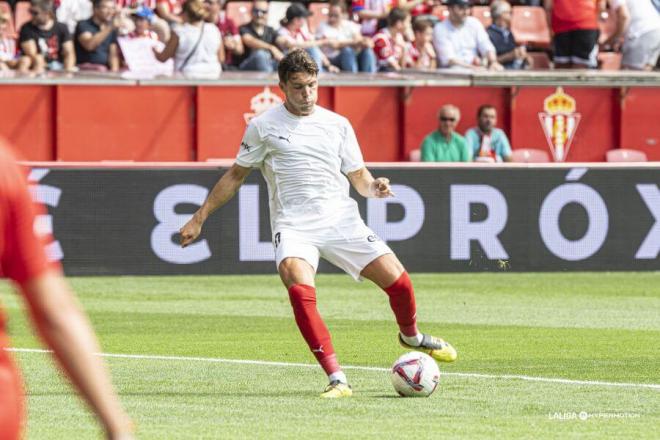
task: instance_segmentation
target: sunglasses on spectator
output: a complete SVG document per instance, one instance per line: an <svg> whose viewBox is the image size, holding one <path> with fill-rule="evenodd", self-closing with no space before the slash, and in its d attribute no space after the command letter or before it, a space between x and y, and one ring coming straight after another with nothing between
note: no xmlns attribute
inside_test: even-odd
<svg viewBox="0 0 660 440"><path fill-rule="evenodd" d="M253 8L252 11L253 14L256 15L266 15L268 14L268 10L266 9Z"/></svg>
<svg viewBox="0 0 660 440"><path fill-rule="evenodd" d="M455 122L456 120L456 118L450 117L443 117L445 116L438 118L443 122Z"/></svg>

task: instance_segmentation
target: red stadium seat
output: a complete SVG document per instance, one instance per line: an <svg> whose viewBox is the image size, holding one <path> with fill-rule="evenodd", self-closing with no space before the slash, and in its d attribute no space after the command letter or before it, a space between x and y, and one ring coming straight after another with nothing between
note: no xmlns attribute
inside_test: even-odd
<svg viewBox="0 0 660 440"><path fill-rule="evenodd" d="M447 6L442 5L438 5L433 7L432 14L440 19L441 21L449 17L449 11Z"/></svg>
<svg viewBox="0 0 660 440"><path fill-rule="evenodd" d="M602 52L598 54L598 61L599 69L602 70L616 71L621 69L622 59L622 54L614 52Z"/></svg>
<svg viewBox="0 0 660 440"><path fill-rule="evenodd" d="M549 56L546 52L528 52L529 57L531 57L533 61L533 69L537 69L542 70L549 69L552 67Z"/></svg>
<svg viewBox="0 0 660 440"><path fill-rule="evenodd" d="M537 149L513 149L512 152L512 162L529 163L546 163L550 162L550 156L546 151Z"/></svg>
<svg viewBox="0 0 660 440"><path fill-rule="evenodd" d="M15 7L15 28L19 33L22 26L26 23L32 20L32 18L29 12L30 6L30 2L26 1L19 1Z"/></svg>
<svg viewBox="0 0 660 440"><path fill-rule="evenodd" d="M311 33L314 34L320 23L327 20L329 11L328 3L309 3L309 11L313 13L308 19L308 26Z"/></svg>
<svg viewBox="0 0 660 440"><path fill-rule="evenodd" d="M409 154L409 161L412 162L420 162L421 160L421 150L419 149L413 149L415 150L411 150Z"/></svg>
<svg viewBox="0 0 660 440"><path fill-rule="evenodd" d="M489 6L473 6L472 8L471 15L479 20L485 28L486 28L492 24L492 20Z"/></svg>
<svg viewBox="0 0 660 440"><path fill-rule="evenodd" d="M228 17L232 18L236 25L239 26L248 23L251 19L251 14L252 2L246 1L231 1L226 4L226 12Z"/></svg>
<svg viewBox="0 0 660 440"><path fill-rule="evenodd" d="M644 152L636 150L621 148L617 149L611 150L606 153L606 158L607 162L644 162L648 161L647 156Z"/></svg>
<svg viewBox="0 0 660 440"><path fill-rule="evenodd" d="M521 6L514 6L512 10L512 17L511 30L515 38L518 43L537 47L546 48L550 47L551 39L545 11L543 7Z"/></svg>
<svg viewBox="0 0 660 440"><path fill-rule="evenodd" d="M5 1L0 1L0 10L4 13L9 16L8 31L8 36L14 38L18 37L14 23L14 20L10 5Z"/></svg>

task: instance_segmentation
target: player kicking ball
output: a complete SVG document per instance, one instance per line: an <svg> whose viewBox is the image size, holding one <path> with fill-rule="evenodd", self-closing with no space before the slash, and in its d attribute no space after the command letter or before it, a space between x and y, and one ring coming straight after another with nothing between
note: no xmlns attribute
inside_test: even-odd
<svg viewBox="0 0 660 440"><path fill-rule="evenodd" d="M230 200L253 168L259 168L268 185L271 223L278 272L288 291L296 322L305 340L329 379L329 384L321 396L325 398L350 397L352 391L337 359L328 330L316 307L315 276L320 256L359 280L361 276L372 281L386 292L400 330L398 340L403 347L424 352L441 362L453 362L457 356L455 349L442 339L420 333L417 328L414 291L409 276L391 249L368 228L360 217L356 201L349 197L349 181L361 196L383 198L393 196L388 178L374 179L365 166L355 134L347 119L317 105L318 67L304 50L293 50L278 65L279 85L286 97L284 104L263 113L251 120L245 132L235 164L221 177L202 206L181 229L181 244L185 247L197 238L207 217Z"/></svg>

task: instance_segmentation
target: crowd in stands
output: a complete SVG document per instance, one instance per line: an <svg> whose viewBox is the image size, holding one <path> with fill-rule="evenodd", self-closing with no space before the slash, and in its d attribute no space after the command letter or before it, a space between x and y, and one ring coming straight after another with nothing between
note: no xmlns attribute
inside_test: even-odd
<svg viewBox="0 0 660 440"><path fill-rule="evenodd" d="M621 68L647 71L657 68L660 51L660 0L536 0L509 2L502 0L487 1L451 0L354 0L349 5L342 0L330 0L323 9L300 3L289 3L276 29L269 20L273 3L263 0L247 3L248 14L230 14L225 0L32 0L14 3L0 2L0 69L40 73L46 71L117 71L126 68L120 38L152 40L154 58L160 61L173 60L175 70L185 73L216 76L223 70L272 72L286 52L295 48L305 48L324 72L391 72L406 69L430 70L440 68L491 70L543 68L598 68L606 58L598 56L601 51L618 56ZM20 11L27 11L29 18L18 24ZM609 24L608 32L601 32L605 18ZM516 31L516 22L531 29Z"/></svg>
<svg viewBox="0 0 660 440"><path fill-rule="evenodd" d="M419 152L421 161L428 162L509 162L512 158L512 150L507 136L503 130L496 127L497 121L497 113L495 107L487 104L479 107L476 117L476 125L466 131L464 137L455 131L461 117L460 109L450 103L441 107L438 113L438 128L424 138Z"/></svg>

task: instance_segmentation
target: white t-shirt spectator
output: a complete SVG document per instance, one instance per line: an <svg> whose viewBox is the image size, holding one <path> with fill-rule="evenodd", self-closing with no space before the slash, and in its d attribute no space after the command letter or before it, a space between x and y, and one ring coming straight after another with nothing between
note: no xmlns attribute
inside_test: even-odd
<svg viewBox="0 0 660 440"><path fill-rule="evenodd" d="M356 36L360 35L360 29L358 24L347 20L341 20L339 27L334 27L325 22L320 23L316 33L316 39L328 39L336 41L350 41L354 40ZM339 55L340 51L339 49L334 49L326 45L321 48L327 57L332 59Z"/></svg>
<svg viewBox="0 0 660 440"><path fill-rule="evenodd" d="M650 31L660 29L660 15L652 4L650 0L613 0L611 4L612 11L616 11L620 7L625 4L629 11L631 20L625 36L626 40L633 40Z"/></svg>
<svg viewBox="0 0 660 440"><path fill-rule="evenodd" d="M72 36L75 32L77 22L89 19L92 15L92 2L89 0L61 0L60 5L57 7L56 14L57 21L66 24Z"/></svg>
<svg viewBox="0 0 660 440"><path fill-rule="evenodd" d="M199 39L202 27L185 23L174 25L173 30L179 38L179 43L174 58L176 71L181 71L185 74L207 76L213 77L218 75L221 71L221 66L218 57L221 41L221 34L217 27L211 23L204 23L204 33L199 44L183 69L181 67L186 59L193 50Z"/></svg>
<svg viewBox="0 0 660 440"><path fill-rule="evenodd" d="M468 16L462 26L457 28L447 19L435 25L433 33L433 42L438 58L438 63L439 67L448 67L450 60L456 60L473 65L473 60L479 56L484 56L489 52L495 52L495 49L490 40L483 26L479 20L473 17Z"/></svg>

